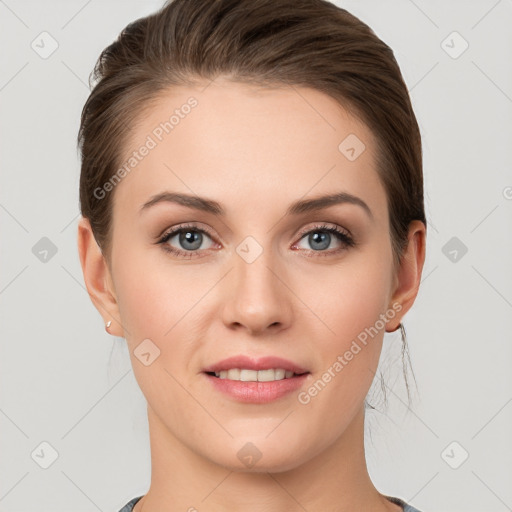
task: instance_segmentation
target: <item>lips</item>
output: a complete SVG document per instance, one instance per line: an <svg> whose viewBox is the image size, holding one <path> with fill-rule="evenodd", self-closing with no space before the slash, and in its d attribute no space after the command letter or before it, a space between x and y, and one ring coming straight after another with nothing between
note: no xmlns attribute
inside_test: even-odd
<svg viewBox="0 0 512 512"><path fill-rule="evenodd" d="M287 371L291 371L298 375L310 372L301 366L291 361L279 357L269 356L254 359L244 355L238 355L220 361L203 369L203 372L208 373L213 373L237 368L241 369L256 370L254 371L273 369L279 368Z"/></svg>

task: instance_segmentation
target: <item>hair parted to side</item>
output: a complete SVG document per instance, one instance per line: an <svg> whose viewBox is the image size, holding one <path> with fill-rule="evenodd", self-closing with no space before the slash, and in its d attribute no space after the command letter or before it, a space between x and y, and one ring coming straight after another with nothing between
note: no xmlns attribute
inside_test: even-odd
<svg viewBox="0 0 512 512"><path fill-rule="evenodd" d="M115 189L99 200L93 191L105 184L119 169L127 142L136 123L161 92L175 85L187 85L207 81L223 74L234 81L264 86L292 85L309 87L329 95L369 127L376 139L378 173L387 194L391 240L396 268L407 242L408 226L413 219L426 223L424 208L421 137L405 83L392 51L367 25L345 10L325 0L169 0L156 13L129 23L112 44L103 50L90 77L96 83L82 110L78 141L81 153L80 206L82 215L89 219L96 240L106 258L110 260L113 193Z"/></svg>

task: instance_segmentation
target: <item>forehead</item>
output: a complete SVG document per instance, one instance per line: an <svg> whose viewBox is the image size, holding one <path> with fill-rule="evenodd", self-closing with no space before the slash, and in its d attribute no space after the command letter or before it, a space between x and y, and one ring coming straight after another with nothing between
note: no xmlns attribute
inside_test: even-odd
<svg viewBox="0 0 512 512"><path fill-rule="evenodd" d="M114 203L124 207L140 205L151 195L168 189L186 192L247 205L252 197L257 204L258 199L278 196L287 203L305 195L343 190L365 197L368 202L378 203L375 208L384 207L385 196L376 171L373 134L366 125L350 114L334 98L314 89L288 85L270 88L217 79L213 82L189 87L181 86L165 90L138 120L127 141L123 162L128 172L115 189Z"/></svg>

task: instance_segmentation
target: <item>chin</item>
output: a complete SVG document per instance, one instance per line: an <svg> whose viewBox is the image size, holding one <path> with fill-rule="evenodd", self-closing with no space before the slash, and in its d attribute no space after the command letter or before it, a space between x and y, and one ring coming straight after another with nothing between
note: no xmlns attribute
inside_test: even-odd
<svg viewBox="0 0 512 512"><path fill-rule="evenodd" d="M277 473L289 471L301 465L307 457L305 450L304 443L292 444L286 445L279 439L272 441L259 438L253 438L253 440L239 441L234 442L232 447L227 447L220 453L213 454L211 458L212 462L222 466L231 471L239 473ZM234 452L235 457L228 457L226 456Z"/></svg>
<svg viewBox="0 0 512 512"><path fill-rule="evenodd" d="M282 473L292 470L301 465L300 461L291 460L288 458L273 457L272 460L266 460L260 459L253 467L247 467L238 461L234 462L235 466L229 463L234 461L231 460L225 464L219 463L225 468L237 473L255 473L253 474Z"/></svg>

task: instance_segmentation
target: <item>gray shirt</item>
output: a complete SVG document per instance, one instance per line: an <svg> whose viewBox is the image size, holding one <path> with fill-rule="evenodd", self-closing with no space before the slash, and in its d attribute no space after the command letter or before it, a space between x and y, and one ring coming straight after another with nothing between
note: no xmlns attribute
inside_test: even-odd
<svg viewBox="0 0 512 512"><path fill-rule="evenodd" d="M403 512L421 512L410 505L409 505L399 498L387 496L385 497L390 501L403 507ZM133 508L138 501L143 497L141 496L134 498L123 507L119 512L132 512Z"/></svg>

